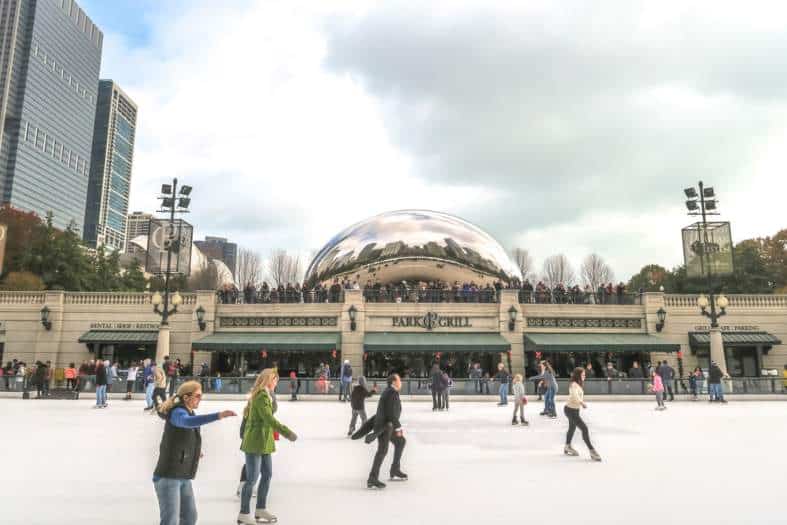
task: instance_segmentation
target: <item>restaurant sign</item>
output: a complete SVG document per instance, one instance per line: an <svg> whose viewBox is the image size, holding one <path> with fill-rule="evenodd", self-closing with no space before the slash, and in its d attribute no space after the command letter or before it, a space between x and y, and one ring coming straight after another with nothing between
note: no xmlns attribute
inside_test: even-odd
<svg viewBox="0 0 787 525"><path fill-rule="evenodd" d="M90 330L132 330L147 331L158 330L160 326L160 323L154 322L94 322L90 324Z"/></svg>
<svg viewBox="0 0 787 525"><path fill-rule="evenodd" d="M434 312L429 312L421 316L392 316L392 326L398 328L411 328L415 327L430 330L436 327L449 328L458 328L473 327L468 316L444 316Z"/></svg>
<svg viewBox="0 0 787 525"><path fill-rule="evenodd" d="M724 332L754 332L761 331L760 327L755 325L720 325L719 328ZM700 332L707 332L712 328L708 325L696 325L694 328L695 331Z"/></svg>

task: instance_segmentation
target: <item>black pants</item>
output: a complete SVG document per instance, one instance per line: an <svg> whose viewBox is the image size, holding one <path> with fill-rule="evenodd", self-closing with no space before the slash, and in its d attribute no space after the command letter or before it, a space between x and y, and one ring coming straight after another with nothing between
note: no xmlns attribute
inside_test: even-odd
<svg viewBox="0 0 787 525"><path fill-rule="evenodd" d="M441 391L438 389L432 388L433 407L433 411L435 409L441 409L443 408Z"/></svg>
<svg viewBox="0 0 787 525"><path fill-rule="evenodd" d="M589 450L594 450L589 438L589 432L586 425L580 416L580 410L571 408L567 406L564 406L564 413L569 420L569 427L566 438L566 444L570 445L576 428L579 428L582 434L582 438Z"/></svg>
<svg viewBox="0 0 787 525"><path fill-rule="evenodd" d="M379 479L379 473L381 465L388 452L389 442L393 442L394 448L394 455L391 470L394 472L400 470L400 462L406 442L405 437L394 435L392 426L389 422L383 432L378 438L378 447L373 462L372 468L369 477L370 481Z"/></svg>
<svg viewBox="0 0 787 525"><path fill-rule="evenodd" d="M70 379L66 379L66 382L67 390L73 390L77 389L76 378L68 378Z"/></svg>
<svg viewBox="0 0 787 525"><path fill-rule="evenodd" d="M446 390L442 390L440 393L440 399L442 407L443 408L447 410L449 409L449 393L447 389Z"/></svg>
<svg viewBox="0 0 787 525"><path fill-rule="evenodd" d="M169 378L168 376L169 382L169 396L171 397L173 396L175 392L176 380L176 376L170 376Z"/></svg>
<svg viewBox="0 0 787 525"><path fill-rule="evenodd" d="M166 389L162 388L156 387L153 392L153 398L154 406L158 409L159 404L158 399L160 398L161 402L165 402L167 398L166 393Z"/></svg>

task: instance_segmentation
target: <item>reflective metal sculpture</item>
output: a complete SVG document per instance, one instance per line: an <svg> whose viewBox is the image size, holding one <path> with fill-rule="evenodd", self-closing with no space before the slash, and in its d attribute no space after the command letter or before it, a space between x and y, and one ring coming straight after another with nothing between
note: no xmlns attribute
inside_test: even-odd
<svg viewBox="0 0 787 525"><path fill-rule="evenodd" d="M508 283L513 279L522 279L521 273L506 252L494 238L476 226L455 216L439 212L419 210L403 210L380 214L349 227L330 240L318 253L307 269L306 280L310 286L318 282L327 283L336 278L347 278L357 281L362 287L372 282L387 283L405 281L436 281L484 284L499 280Z"/></svg>

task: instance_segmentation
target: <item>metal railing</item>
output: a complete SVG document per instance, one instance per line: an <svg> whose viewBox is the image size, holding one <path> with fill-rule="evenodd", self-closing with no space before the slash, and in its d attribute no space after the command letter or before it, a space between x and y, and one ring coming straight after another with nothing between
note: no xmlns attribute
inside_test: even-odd
<svg viewBox="0 0 787 525"><path fill-rule="evenodd" d="M594 305L637 305L642 304L642 296L637 293L610 294L604 293L577 291L537 290L518 290L518 298L520 304L571 304Z"/></svg>
<svg viewBox="0 0 787 525"><path fill-rule="evenodd" d="M380 289L368 288L363 290L363 295L366 302L373 303L498 303L498 295L495 289L466 290L462 289L429 289L396 287L392 289Z"/></svg>
<svg viewBox="0 0 787 525"><path fill-rule="evenodd" d="M278 290L271 290L265 291L255 290L254 292L241 290L218 291L217 296L219 303L224 304L300 304L340 303L344 301L344 290L334 291L326 289L304 291L291 289L281 292Z"/></svg>

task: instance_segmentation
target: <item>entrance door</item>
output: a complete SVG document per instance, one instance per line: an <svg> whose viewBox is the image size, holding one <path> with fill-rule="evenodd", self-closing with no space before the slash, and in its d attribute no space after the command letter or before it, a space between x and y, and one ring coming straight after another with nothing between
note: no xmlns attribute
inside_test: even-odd
<svg viewBox="0 0 787 525"><path fill-rule="evenodd" d="M733 377L757 377L759 372L755 347L725 347L725 354L728 373Z"/></svg>

